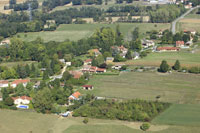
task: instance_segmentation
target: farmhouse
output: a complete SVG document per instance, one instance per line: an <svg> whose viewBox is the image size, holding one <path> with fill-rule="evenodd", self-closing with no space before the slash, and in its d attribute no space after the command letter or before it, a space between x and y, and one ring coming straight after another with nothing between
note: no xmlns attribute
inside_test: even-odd
<svg viewBox="0 0 200 133"><path fill-rule="evenodd" d="M32 99L31 97L26 96L22 96L20 97L12 97L13 101L14 99L14 104L20 105L21 104L29 104Z"/></svg>
<svg viewBox="0 0 200 133"><path fill-rule="evenodd" d="M16 80L11 83L11 87L15 88L16 87L18 86L16 85L22 84L23 84L23 85L25 88L29 81L30 83L30 80L28 79L19 79L17 80Z"/></svg>
<svg viewBox="0 0 200 133"><path fill-rule="evenodd" d="M6 80L0 80L0 88L9 87L9 82Z"/></svg>
<svg viewBox="0 0 200 133"><path fill-rule="evenodd" d="M115 54L120 54L120 57L121 55L124 59L128 51L127 47L126 49L122 44L119 48L118 46L113 46L111 47L113 56L117 55Z"/></svg>
<svg viewBox="0 0 200 133"><path fill-rule="evenodd" d="M84 65L82 69L81 68L82 72L95 73L102 73L106 72L106 69L95 67L97 66L85 65Z"/></svg>
<svg viewBox="0 0 200 133"><path fill-rule="evenodd" d="M176 47L184 47L184 43L185 45L184 41L176 41Z"/></svg>
<svg viewBox="0 0 200 133"><path fill-rule="evenodd" d="M84 85L82 86L84 90L92 90L93 88L93 86L91 85Z"/></svg>
<svg viewBox="0 0 200 133"><path fill-rule="evenodd" d="M91 65L92 61L92 59L87 59L84 61L84 65Z"/></svg>
<svg viewBox="0 0 200 133"><path fill-rule="evenodd" d="M168 51L179 51L180 49L181 48L173 47L159 47L158 46L157 51L161 52Z"/></svg>

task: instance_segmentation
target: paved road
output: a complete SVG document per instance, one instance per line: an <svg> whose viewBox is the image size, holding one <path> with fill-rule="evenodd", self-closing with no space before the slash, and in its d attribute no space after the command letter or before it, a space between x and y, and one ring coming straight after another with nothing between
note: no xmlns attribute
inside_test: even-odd
<svg viewBox="0 0 200 133"><path fill-rule="evenodd" d="M176 23L181 19L182 19L192 11L195 9L199 8L200 6L195 6L197 7L192 8L178 18L172 22L172 26L171 30L174 35L176 32Z"/></svg>
<svg viewBox="0 0 200 133"><path fill-rule="evenodd" d="M65 65L62 70L61 74L59 75L55 75L50 77L51 80L49 81L54 81L56 78L61 79L63 75L64 72L66 71L67 65Z"/></svg>

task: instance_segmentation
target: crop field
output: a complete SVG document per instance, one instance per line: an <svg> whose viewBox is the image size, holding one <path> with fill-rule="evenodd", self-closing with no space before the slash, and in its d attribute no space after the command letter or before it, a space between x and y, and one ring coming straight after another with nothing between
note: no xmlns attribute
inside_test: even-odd
<svg viewBox="0 0 200 133"><path fill-rule="evenodd" d="M110 27L114 29L116 28L117 24L63 24L58 27L56 31L45 31L39 32L21 33L17 34L17 36L26 41L32 41L36 39L37 37L41 37L45 42L51 41L55 41L59 42L63 41L67 39L74 41L80 40L80 39L89 37L90 36L98 29L102 27ZM124 34L125 38L126 39L130 38L131 34L131 32L135 27L139 27L140 30L143 36L147 32L145 31L155 30L168 29L170 28L170 24L143 23L119 23L121 32ZM27 36L24 35L26 34Z"/></svg>
<svg viewBox="0 0 200 133"><path fill-rule="evenodd" d="M101 75L95 76L91 78L88 84L94 85L94 90L90 91L81 90L82 93L90 93L99 96L111 98L130 99L136 99L136 98L148 100L156 100L156 96L160 96L160 101L183 104L192 103L200 103L200 91L199 87L200 75L191 74L177 73L166 74L155 72L123 72L119 74L121 75L116 76L106 75Z"/></svg>
<svg viewBox="0 0 200 133"><path fill-rule="evenodd" d="M189 67L196 66L200 66L200 55L199 48L198 46L193 54L191 51L186 50L182 50L179 52L160 52L162 53L157 52L151 53L147 55L148 56L138 60L130 60L125 63L129 65L142 66L160 66L160 65L163 59L167 61L169 65L173 66L176 60L179 60L181 64L181 66Z"/></svg>
<svg viewBox="0 0 200 133"><path fill-rule="evenodd" d="M19 133L72 133L85 133L100 133L104 132L109 133L123 133L121 132L130 133L143 133L139 128L141 124L142 123L134 122L119 121L113 120L89 119L89 124L83 124L83 118L75 118L71 117L67 118L61 118L55 115L41 114L33 112L25 111L0 110L0 118L1 116L0 123L0 129L2 133L14 133L12 132ZM151 125L151 127L148 132L151 133L179 133L198 132L200 128L198 127L193 126L189 127L182 126L160 125Z"/></svg>

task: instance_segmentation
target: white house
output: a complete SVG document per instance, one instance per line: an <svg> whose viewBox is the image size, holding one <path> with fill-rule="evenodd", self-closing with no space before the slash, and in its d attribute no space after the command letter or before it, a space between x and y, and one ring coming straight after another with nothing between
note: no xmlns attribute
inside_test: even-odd
<svg viewBox="0 0 200 133"><path fill-rule="evenodd" d="M29 81L30 83L30 80L28 79L19 79L17 80L16 80L11 83L11 87L15 88L16 87L18 86L16 85L22 84L23 84L23 85L25 88Z"/></svg>
<svg viewBox="0 0 200 133"><path fill-rule="evenodd" d="M65 59L59 59L59 60L61 63L65 63Z"/></svg>
<svg viewBox="0 0 200 133"><path fill-rule="evenodd" d="M66 62L67 67L68 66L71 66L71 62Z"/></svg>
<svg viewBox="0 0 200 133"><path fill-rule="evenodd" d="M9 87L9 82L5 80L0 80L0 88Z"/></svg>
<svg viewBox="0 0 200 133"><path fill-rule="evenodd" d="M26 96L22 96L20 97L12 97L13 101L14 99L14 104L18 105L23 104L29 104L32 99L31 97Z"/></svg>
<svg viewBox="0 0 200 133"><path fill-rule="evenodd" d="M142 39L142 46L145 48L147 48L155 45L154 41L150 40L148 40L144 39L143 41Z"/></svg>

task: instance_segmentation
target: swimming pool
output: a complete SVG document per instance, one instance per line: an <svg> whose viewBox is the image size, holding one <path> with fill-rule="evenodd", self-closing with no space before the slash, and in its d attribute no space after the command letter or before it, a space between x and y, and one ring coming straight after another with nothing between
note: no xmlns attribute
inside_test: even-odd
<svg viewBox="0 0 200 133"><path fill-rule="evenodd" d="M17 105L17 108L26 109L30 108L29 107L28 105Z"/></svg>

